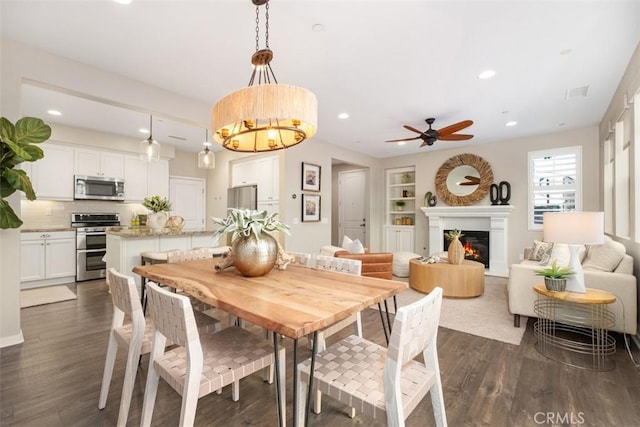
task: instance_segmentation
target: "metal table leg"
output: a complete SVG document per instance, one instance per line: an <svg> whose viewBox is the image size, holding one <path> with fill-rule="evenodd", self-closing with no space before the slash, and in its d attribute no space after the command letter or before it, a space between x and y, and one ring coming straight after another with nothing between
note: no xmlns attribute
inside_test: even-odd
<svg viewBox="0 0 640 427"><path fill-rule="evenodd" d="M382 313L382 304L380 303L378 303L378 310L380 314L381 321L385 338L387 345L389 344L389 336L387 332L387 327L385 323L384 317Z"/></svg>
<svg viewBox="0 0 640 427"><path fill-rule="evenodd" d="M282 414L280 409L282 397L280 393L280 371L279 356L279 352L278 333L272 333L273 337L273 342L275 362L276 391L277 397L277 405L278 423L279 427L284 427L284 418L285 414ZM295 340L294 345L294 364L295 362L295 348L297 340ZM294 385L295 388L295 382Z"/></svg>
<svg viewBox="0 0 640 427"><path fill-rule="evenodd" d="M313 340L311 360L309 376L308 392L306 401L305 414L305 427L309 425L310 414L311 410L311 402L313 391L314 370L315 366L315 362L317 347L317 331L313 333ZM294 418L296 415L296 408L294 408ZM294 388L294 396L296 396L296 391ZM297 377L293 379L296 381Z"/></svg>

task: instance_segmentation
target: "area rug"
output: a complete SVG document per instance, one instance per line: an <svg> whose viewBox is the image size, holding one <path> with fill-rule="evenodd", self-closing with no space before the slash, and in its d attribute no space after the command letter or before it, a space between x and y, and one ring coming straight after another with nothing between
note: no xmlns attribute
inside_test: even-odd
<svg viewBox="0 0 640 427"><path fill-rule="evenodd" d="M465 299L455 298L443 298L440 321L440 326L462 332L519 346L526 328L527 318L523 316L519 328L513 327L513 316L508 312L507 291L507 279L497 277L485 276L485 291L481 297ZM398 306L407 305L421 298L424 294L410 288L397 296ZM389 311L393 311L392 302Z"/></svg>
<svg viewBox="0 0 640 427"><path fill-rule="evenodd" d="M52 303L70 300L77 299L77 295L65 285L58 286L54 286L22 290L20 294L21 300L21 308L23 308Z"/></svg>

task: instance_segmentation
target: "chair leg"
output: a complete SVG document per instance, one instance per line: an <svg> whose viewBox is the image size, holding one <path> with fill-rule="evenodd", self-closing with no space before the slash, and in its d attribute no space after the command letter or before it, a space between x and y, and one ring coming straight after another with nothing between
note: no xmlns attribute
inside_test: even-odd
<svg viewBox="0 0 640 427"><path fill-rule="evenodd" d="M304 381L303 378L304 375L300 369L296 367L293 369L298 369L296 395L294 398L297 402L297 409L295 414L293 414L296 419L294 425L301 426L305 425L306 402L305 395L308 388L308 381Z"/></svg>
<svg viewBox="0 0 640 427"><path fill-rule="evenodd" d="M141 332L139 337L131 340L129 347L124 378L121 398L117 426L120 427L124 427L126 426L132 395L135 383L138 365L140 357L143 336Z"/></svg>
<svg viewBox="0 0 640 427"><path fill-rule="evenodd" d="M193 358L201 364L199 365L191 364L185 380L182 403L180 422L180 427L189 427L194 425L198 399L198 393L202 372L202 356L201 354Z"/></svg>
<svg viewBox="0 0 640 427"><path fill-rule="evenodd" d="M98 407L100 410L105 408L111 381L116 358L117 350L118 345L113 331L111 331L108 346L105 363L101 388Z"/></svg>
<svg viewBox="0 0 640 427"><path fill-rule="evenodd" d="M232 400L235 402L239 401L239 381L237 380L232 383Z"/></svg>
<svg viewBox="0 0 640 427"><path fill-rule="evenodd" d="M149 367L147 377L144 395L140 427L150 427L154 408L159 380L159 376L154 367L153 366L153 358L150 357Z"/></svg>

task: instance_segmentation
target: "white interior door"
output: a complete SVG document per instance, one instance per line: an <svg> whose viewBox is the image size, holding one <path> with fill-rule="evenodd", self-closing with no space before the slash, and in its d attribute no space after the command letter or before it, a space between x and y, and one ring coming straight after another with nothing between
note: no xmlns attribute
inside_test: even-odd
<svg viewBox="0 0 640 427"><path fill-rule="evenodd" d="M204 179L194 178L170 177L169 184L169 199L172 206L171 215L175 215L182 216L185 221L184 230L205 230L205 183Z"/></svg>
<svg viewBox="0 0 640 427"><path fill-rule="evenodd" d="M352 240L359 239L366 246L368 245L366 233L367 212L366 205L367 200L366 195L366 170L349 171L339 172L339 183L338 187L339 207L339 239L338 243L341 243L343 236L348 235Z"/></svg>

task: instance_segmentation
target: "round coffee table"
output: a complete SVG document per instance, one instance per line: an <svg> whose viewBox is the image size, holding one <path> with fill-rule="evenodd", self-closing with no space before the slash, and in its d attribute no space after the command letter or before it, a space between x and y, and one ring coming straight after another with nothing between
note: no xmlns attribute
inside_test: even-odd
<svg viewBox="0 0 640 427"><path fill-rule="evenodd" d="M485 269L484 264L474 261L464 260L462 264L458 265L447 263L425 263L421 262L416 259L409 260L409 283L412 288L423 293L428 293L438 286L443 289L443 296L447 297L462 298L467 298L476 297L482 295L484 291L484 277Z"/></svg>

